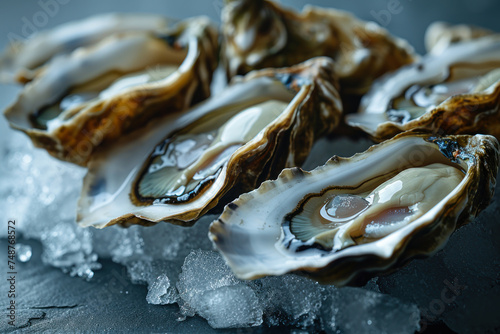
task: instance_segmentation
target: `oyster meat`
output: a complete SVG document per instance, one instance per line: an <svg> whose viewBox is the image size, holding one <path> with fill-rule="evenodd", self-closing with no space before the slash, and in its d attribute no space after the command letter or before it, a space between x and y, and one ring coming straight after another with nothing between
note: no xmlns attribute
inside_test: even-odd
<svg viewBox="0 0 500 334"><path fill-rule="evenodd" d="M500 35L496 34L456 43L450 45L443 51L437 55L430 54L423 58L421 62L404 67L393 73L389 74L375 82L370 92L363 97L358 113L346 116L346 123L351 126L360 128L379 142L401 132L413 129L424 129L439 134L473 134L480 133L493 135L500 139L500 116L498 112L500 101Z"/></svg>
<svg viewBox="0 0 500 334"><path fill-rule="evenodd" d="M219 95L209 99L181 115L171 115L140 131L123 138L112 147L102 149L91 159L78 209L78 220L80 225L102 227L114 224L128 225L133 223L148 225L163 221L185 225L189 225L214 206L229 191L249 191L265 180L274 177L286 166L296 166L304 161L315 139L324 134L333 130L341 117L341 104L336 87L332 61L328 58L316 58L290 68L255 71L237 80ZM227 196L235 197L236 193Z"/></svg>
<svg viewBox="0 0 500 334"><path fill-rule="evenodd" d="M255 68L289 66L317 56L328 56L334 59L336 72L339 78L342 92L356 94L365 93L375 78L414 61L416 57L411 46L404 40L394 37L374 22L365 22L346 12L338 10L307 6L302 13L282 8L275 2L263 0L228 0L222 14L222 25L225 67L229 76L246 73Z"/></svg>
<svg viewBox="0 0 500 334"><path fill-rule="evenodd" d="M169 113L185 109L209 96L212 73L217 63L217 31L206 18L202 17L180 22L163 34L140 31L113 34L88 47L82 47L67 55L55 57L38 71L33 80L26 84L15 102L6 110L5 115L12 127L28 134L36 146L44 148L57 158L84 166L96 147L110 142L122 135L142 126L153 118Z"/></svg>
<svg viewBox="0 0 500 334"><path fill-rule="evenodd" d="M0 58L0 80L4 82L10 82L14 80L23 83L30 81L40 67L56 55L67 54L78 48L94 44L114 33L139 32L147 32L158 33L165 32L172 25L173 21L157 15L147 14L110 13L96 15L83 20L67 23L48 31L42 31L25 41L12 41L9 48Z"/></svg>
<svg viewBox="0 0 500 334"><path fill-rule="evenodd" d="M499 144L495 138L489 135L432 137L427 134L407 132L386 141L348 159L334 157L323 166L308 173L298 168L284 170L277 180L264 182L257 190L244 194L226 206L220 218L211 224L210 237L236 275L243 279L252 279L267 275L279 275L289 272L302 272L319 281L341 285L356 283L378 272L387 271L415 256L429 255L441 248L454 230L478 214L491 200L498 168Z"/></svg>

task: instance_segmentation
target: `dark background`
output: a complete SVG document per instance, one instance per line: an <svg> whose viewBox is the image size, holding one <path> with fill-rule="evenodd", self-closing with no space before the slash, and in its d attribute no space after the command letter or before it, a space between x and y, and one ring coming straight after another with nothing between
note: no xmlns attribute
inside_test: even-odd
<svg viewBox="0 0 500 334"><path fill-rule="evenodd" d="M500 31L500 21L497 17L500 13L500 2L493 0L361 0L352 1L344 0L313 0L309 1L299 0L280 0L281 4L299 9L309 3L314 5L337 8L353 12L359 17L365 20L375 20L380 11L388 9L388 5L392 2L399 13L391 16L390 20L384 19L378 22L393 33L410 41L420 53L424 53L423 42L423 35L427 26L432 22L439 20L455 23L463 23L474 24ZM2 0L0 4L0 47L4 48L8 42L7 33L12 32L22 36L22 32L25 18L34 23L36 29L46 29L68 21L82 18L97 13L117 11L122 12L150 12L176 18L183 18L199 15L206 15L215 21L219 21L220 11L223 5L223 0L184 0L180 1L166 0L85 0L54 0L59 4L57 12L45 22L33 20L33 16L39 11L44 9L42 4L50 4L52 0L31 1L9 0Z"/></svg>
<svg viewBox="0 0 500 334"><path fill-rule="evenodd" d="M70 331L78 330L109 331L180 332L214 332L202 318L195 317L183 322L176 322L178 307L174 305L160 307L147 304L145 298L147 291L146 287L131 284L123 267L108 261L103 261L103 270L96 272L95 278L89 283L77 278L72 278L56 269L43 265L40 258L40 244L34 241L24 241L34 246L34 258L22 267L24 274L19 277L18 288L28 292L23 297L26 304L32 305L29 311L18 315L18 324L26 326L22 332L38 332L47 330ZM5 49L13 35L24 38L35 31L50 28L65 22L82 18L97 13L117 11L122 12L150 12L176 18L200 15L206 15L218 22L223 0L184 0L180 1L150 0L123 0L119 1L89 0L85 1L69 0L30 1L2 0L0 4L0 49ZM419 53L424 53L423 39L426 26L437 20L473 24L500 31L500 2L493 0L400 0L398 6L394 5L399 13L377 20L383 11L388 9L389 0L336 1L316 0L310 1L293 0L279 2L300 10L306 3L349 10L362 19L377 21L392 33L408 40ZM20 90L16 87L3 85L0 90L0 110L13 101L15 94ZM10 131L4 118L0 116L0 141L8 140ZM58 4L57 9L50 13L46 21L38 13L53 2ZM5 280L2 275L0 302L3 310L5 303L4 292ZM0 332L10 330L1 311ZM265 328L237 330L242 333L270 331ZM6 248L6 242L1 241L0 249ZM280 328L281 332L290 332L285 328ZM231 330L218 332L235 332Z"/></svg>

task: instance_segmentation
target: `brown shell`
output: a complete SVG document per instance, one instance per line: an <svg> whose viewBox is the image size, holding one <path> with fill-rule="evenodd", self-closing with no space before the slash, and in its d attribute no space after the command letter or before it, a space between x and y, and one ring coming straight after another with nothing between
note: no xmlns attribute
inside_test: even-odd
<svg viewBox="0 0 500 334"><path fill-rule="evenodd" d="M376 134L371 137L376 141L382 141L404 131L416 129L430 131L436 135L453 134L489 134L494 136L500 141L500 81L498 81L486 91L476 93L456 95L443 102L431 111L416 119L403 124L392 122L388 122L382 123L378 126Z"/></svg>
<svg viewBox="0 0 500 334"><path fill-rule="evenodd" d="M366 92L373 80L385 73L415 61L415 55L411 46L404 40L390 36L388 32L373 22L365 22L346 12L330 9L306 6L301 14L284 8L271 1L259 0L233 0L227 2L222 14L223 30L224 60L228 75L244 74L257 68L289 66L317 56L328 56L334 59L336 73L338 74L342 90L348 93L360 94Z"/></svg>
<svg viewBox="0 0 500 334"><path fill-rule="evenodd" d="M181 22L171 29L167 34L172 40L168 42L175 48L181 49L196 48L187 57L177 71L171 75L176 80L166 80L160 85L141 85L108 98L101 99L96 102L89 101L71 109L70 116L54 129L50 131L33 127L30 118L38 110L28 110L25 106L24 100L30 97L30 87L36 84L39 76L45 75L47 70L39 71L35 79L26 85L15 103L6 110L5 114L12 128L25 132L32 140L35 146L43 148L56 158L85 166L96 147L108 144L120 137L144 125L153 118L167 113L183 110L209 96L211 76L217 64L217 31L206 18L197 18Z"/></svg>
<svg viewBox="0 0 500 334"><path fill-rule="evenodd" d="M333 69L333 62L328 58L316 58L290 68L276 69L266 69L249 73L246 77L235 79L233 84L220 94L209 99L185 113L177 120L168 118L139 133L124 138L113 148L103 150L93 158L89 165L89 172L84 181L84 186L80 200L77 219L82 226L90 226L103 227L115 224L127 225L132 224L150 225L162 221L189 226L214 206L226 195L233 198L243 191L251 190L267 179L276 177L283 168L300 165L306 158L315 140L324 134L332 131L340 121L342 108ZM262 79L296 95L280 116L267 126L256 136L233 153L213 182L198 193L189 194L190 198L187 202L177 203L139 203L133 196L137 181L137 174L149 157L148 152L153 152L159 142L174 135L176 131L192 124L202 117L208 117L222 107L227 108L249 98L262 100L266 93L265 88L256 89L261 93L256 93L254 85L261 85ZM122 198L109 204L114 211L110 214L106 209L93 211L92 207L98 199L100 191L110 194L116 193L115 198ZM115 165L120 165L120 175L116 172ZM112 189L106 189L106 185L117 185ZM244 87L253 87L254 91L250 92ZM251 98L251 94L262 94Z"/></svg>
<svg viewBox="0 0 500 334"><path fill-rule="evenodd" d="M254 279L268 275L279 275L290 272L305 274L323 283L332 283L336 285L357 284L378 273L392 270L416 256L430 255L442 248L454 230L469 221L488 205L493 195L499 160L499 143L494 137L486 135L433 137L424 133L406 132L349 158L334 157L324 165L308 173L298 168L284 170L277 180L264 182L258 189L242 195L236 200L226 206L220 218L212 223L209 234L214 244L238 277L242 279ZM338 250L321 249L308 242L297 248L289 249L290 241L284 227L285 216L297 209L304 197L336 186L354 188L373 178L392 171L429 164L436 161L451 164L465 171L464 179L456 188L422 217L378 240L354 245Z"/></svg>
<svg viewBox="0 0 500 334"><path fill-rule="evenodd" d="M389 138L400 132L416 129L428 131L438 135L457 134L490 134L500 140L500 35L496 34L450 44L438 54L428 54L418 63L408 65L375 81L371 89L362 99L358 112L346 116L345 120L348 125L359 128L369 134L374 140L379 142ZM430 98L419 106L414 99L415 91L426 91L441 84L457 86L441 96L429 94ZM398 120L390 117L394 111L401 112L411 118ZM410 112L413 105L408 108L405 103L414 103L422 113L411 116ZM404 102L400 107L398 99Z"/></svg>

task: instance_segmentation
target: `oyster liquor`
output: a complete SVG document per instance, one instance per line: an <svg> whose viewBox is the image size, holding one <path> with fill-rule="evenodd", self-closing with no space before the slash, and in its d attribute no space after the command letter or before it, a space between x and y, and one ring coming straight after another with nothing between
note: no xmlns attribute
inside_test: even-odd
<svg viewBox="0 0 500 334"><path fill-rule="evenodd" d="M15 220L9 220L7 225L8 229L7 233L8 235L8 250L7 248L8 263L7 261L8 269L7 273L8 289L7 295L9 302L7 309L7 314L8 324L14 326L16 317L16 300L15 302L16 294L16 265L15 261L16 253L15 247L16 241Z"/></svg>

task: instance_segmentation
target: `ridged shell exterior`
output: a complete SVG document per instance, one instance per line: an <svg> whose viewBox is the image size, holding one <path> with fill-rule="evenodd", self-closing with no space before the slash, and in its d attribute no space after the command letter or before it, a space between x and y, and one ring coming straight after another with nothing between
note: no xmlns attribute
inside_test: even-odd
<svg viewBox="0 0 500 334"><path fill-rule="evenodd" d="M187 55L176 71L162 80L126 89L110 97L91 100L65 111L70 117L53 129L46 130L34 128L30 122L30 117L38 110L32 110L31 105L41 105L40 101L32 101L39 98L37 93L51 88L46 87L43 80L45 75L51 75L51 65L57 64L57 57L53 64L48 64L34 79L26 85L14 104L4 112L12 128L25 132L32 140L35 146L43 148L56 158L85 166L96 147L112 142L121 136L144 125L153 118L169 113L187 109L191 105L208 97L210 93L210 83L213 72L217 64L217 31L205 17L182 21L167 32L173 39L172 44L174 48L188 48ZM82 51L92 55L93 50L91 46L87 51L77 50L69 56L69 61L81 62ZM59 89L57 94L64 94L65 89ZM110 59L102 59L108 63Z"/></svg>
<svg viewBox="0 0 500 334"><path fill-rule="evenodd" d="M421 116L404 123L391 121L384 115L391 107L394 99L405 94L406 90L414 85L431 85L445 82L451 76L461 68L468 70L477 68L476 76L481 76L500 67L500 35L493 35L453 44L437 55L430 54L423 58L421 62L404 67L376 81L370 91L363 97L358 113L346 116L346 123L351 126L359 128L369 134L374 140L379 142L392 137L398 133L410 130L418 129L432 132L437 135L456 134L490 134L500 140L500 79L493 82L479 91L454 95Z"/></svg>
<svg viewBox="0 0 500 334"><path fill-rule="evenodd" d="M264 182L258 189L242 195L236 200L226 206L220 218L212 223L209 235L214 244L237 276L243 279L253 279L268 275L279 275L290 272L302 273L324 283L332 283L339 285L358 283L370 276L393 269L416 256L429 255L442 248L453 231L470 220L489 204L493 194L499 159L499 143L494 137L481 135L471 136L451 136L439 138L409 132L401 134L348 159L335 156L323 166L309 172L296 168L284 170L277 180ZM319 193L325 188L333 185L338 186L355 187L374 176L427 163L435 159L455 164L465 170L466 174L462 181L455 189L423 216L400 229L374 242L356 245L336 251L310 249L298 253L286 248L283 242L285 237L282 224L286 215L294 210L306 194Z"/></svg>
<svg viewBox="0 0 500 334"><path fill-rule="evenodd" d="M317 56L328 56L334 59L336 72L343 92L358 94L365 93L373 80L385 73L396 69L415 60L413 49L406 41L390 36L388 32L373 22L366 22L358 19L349 13L338 10L306 6L302 13L283 8L274 2L262 0L229 0L222 12L224 57L225 64L229 77L259 68L289 66Z"/></svg>
<svg viewBox="0 0 500 334"><path fill-rule="evenodd" d="M102 150L89 164L89 169L79 203L78 218L80 225L102 227L117 224L127 225L134 224L150 225L162 221L183 225L191 225L202 215L215 206L224 195L232 191L231 199L243 191L248 191L256 187L263 181L277 176L284 167L300 165L306 158L315 140L324 134L332 131L340 120L342 107L337 90L332 61L328 58L316 58L290 68L278 69L267 69L250 73L246 76L238 79L223 92L198 105L177 119L167 118L140 133L123 138L114 148ZM271 85L278 85L284 90L290 91L295 96L282 113L256 136L232 154L220 173L207 190L187 203L167 204L153 204L142 206L134 205L129 196L137 170L148 157L158 142L216 110L247 100L261 100L266 96L272 99ZM112 194L113 200L107 205L94 209L101 193Z"/></svg>

